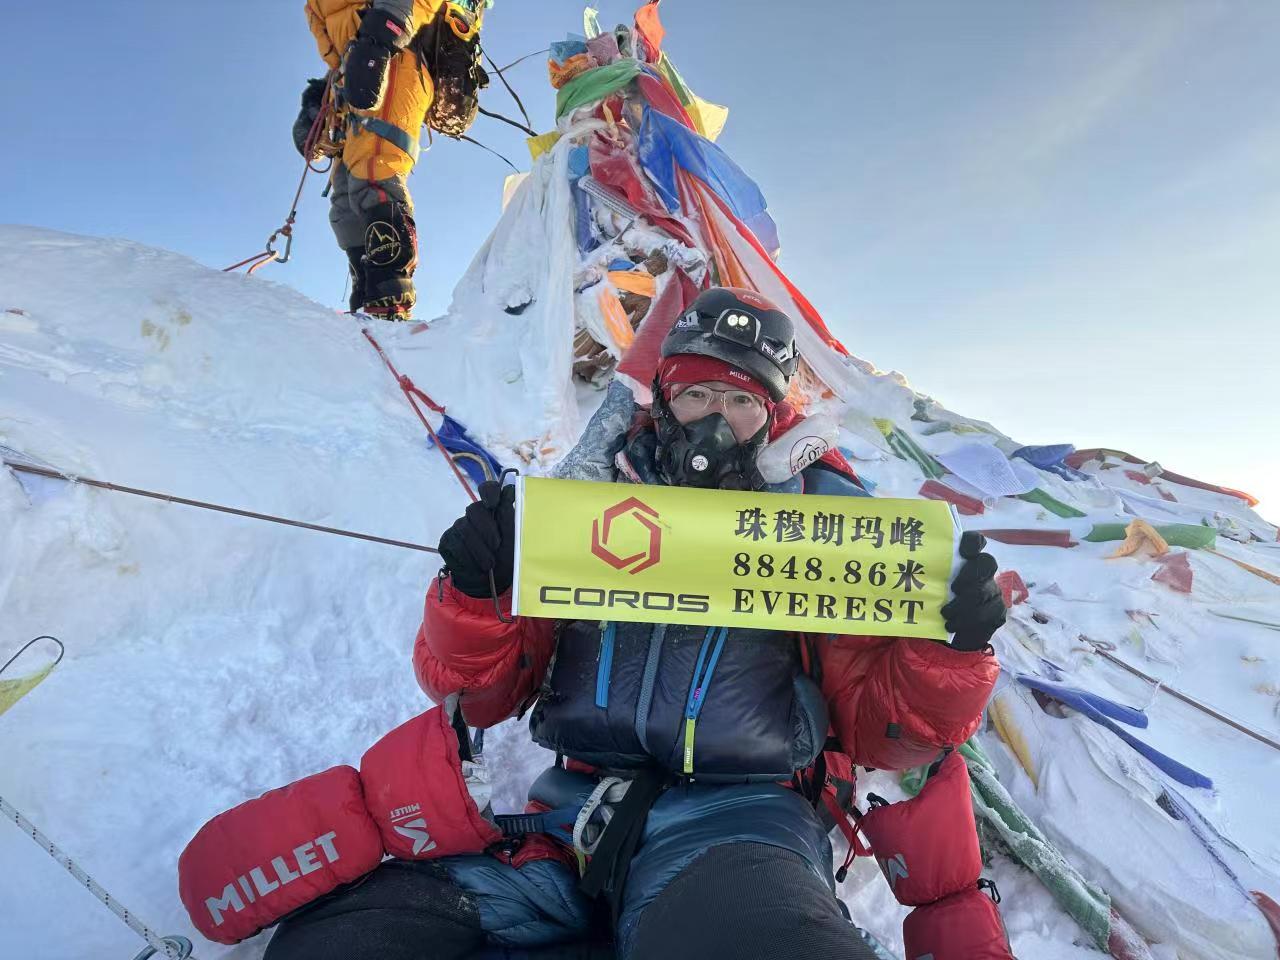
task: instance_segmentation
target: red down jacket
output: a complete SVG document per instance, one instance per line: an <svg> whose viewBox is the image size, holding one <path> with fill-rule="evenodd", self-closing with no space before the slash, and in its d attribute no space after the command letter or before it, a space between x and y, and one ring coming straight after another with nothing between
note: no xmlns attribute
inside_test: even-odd
<svg viewBox="0 0 1280 960"><path fill-rule="evenodd" d="M1014 960L996 900L988 897L978 885L983 864L970 795L970 781L966 765L958 751L948 756L915 799L874 808L858 821L896 898L902 905L915 907L903 923L904 947L908 958L930 957L934 960Z"/></svg>
<svg viewBox="0 0 1280 960"><path fill-rule="evenodd" d="M456 735L443 708L435 707L392 730L366 751L357 770L341 765L242 803L210 820L197 833L179 857L179 893L195 927L209 940L232 945L279 921L282 917L377 868L385 853L401 859L429 859L482 851L501 839L501 833L481 813L468 790Z"/></svg>
<svg viewBox="0 0 1280 960"><path fill-rule="evenodd" d="M856 764L883 769L903 769L932 761L941 747L962 743L975 731L1000 669L991 653L961 652L927 639L856 636L814 637L822 689L828 703L833 731ZM507 624L496 617L491 599L473 599L446 583L428 591L423 622L415 639L414 666L420 685L437 703L457 693L467 724L479 727L493 726L528 706L536 697L555 648L558 622L522 616ZM509 596L501 599L505 610L509 609Z"/></svg>

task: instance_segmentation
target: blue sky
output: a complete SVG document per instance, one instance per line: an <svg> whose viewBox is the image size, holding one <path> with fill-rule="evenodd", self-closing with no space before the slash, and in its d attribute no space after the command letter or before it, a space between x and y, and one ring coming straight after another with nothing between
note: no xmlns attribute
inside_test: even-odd
<svg viewBox="0 0 1280 960"><path fill-rule="evenodd" d="M1280 370L1280 4L1256 1L909 0L905 2L666 0L667 48L695 90L733 108L721 144L761 183L782 232L784 266L854 353L907 375L917 388L1024 441L1118 446L1190 475L1251 490L1264 498L1263 513L1280 520L1280 458L1272 399ZM304 80L322 71L298 1L223 0L201 4L151 0L114 4L67 0L53 24L38 3L9 10L0 88L7 137L0 165L0 220L135 239L222 266L251 254L284 216L300 169L288 135ZM413 177L424 262L419 274L424 315L435 315L498 215L504 164L470 145L437 140ZM268 275L335 306L343 294L345 261L332 243L318 181L302 203L293 262ZM498 0L486 32L489 50L503 64L538 48L581 23L579 0ZM552 99L540 57L510 72L539 128L552 125ZM524 167L528 159L520 135L483 119L474 133ZM629 18L633 0L602 0L606 24ZM489 106L510 107L495 89Z"/></svg>

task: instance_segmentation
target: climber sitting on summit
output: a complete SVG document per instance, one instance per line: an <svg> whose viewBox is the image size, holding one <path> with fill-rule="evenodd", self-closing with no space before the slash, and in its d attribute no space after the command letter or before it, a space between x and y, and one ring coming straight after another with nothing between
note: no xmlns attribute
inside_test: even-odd
<svg viewBox="0 0 1280 960"><path fill-rule="evenodd" d="M774 630L498 617L491 590L507 608L514 567L515 488L490 482L439 542L449 578L430 587L413 657L418 679L432 700L457 706L466 724L485 729L528 711L532 739L561 758L530 789L537 810L572 803L612 812L601 835L590 841L574 830L575 848L539 833L501 854L505 868L488 855L444 857L425 865L388 860L356 887L286 919L267 952L268 960L371 960L479 957L502 945L544 946L556 957L587 956L585 942L608 943L620 958L754 957L838 960L877 957L836 896L829 831L851 797L853 764L897 770L930 762L974 733L999 670L989 641L1006 616L993 561L977 539L965 539L952 601L942 609L954 638L949 645L922 638L790 634ZM755 469L755 458L773 432L795 416L784 400L798 363L791 319L755 292L720 287L700 294L663 343L649 416L633 429L616 461L618 483L769 490ZM786 489L866 495L838 453L810 466ZM1010 956L995 912L963 908L947 916L950 927L993 947L984 956ZM589 858L580 884L576 857ZM609 908L592 913L592 894Z"/></svg>

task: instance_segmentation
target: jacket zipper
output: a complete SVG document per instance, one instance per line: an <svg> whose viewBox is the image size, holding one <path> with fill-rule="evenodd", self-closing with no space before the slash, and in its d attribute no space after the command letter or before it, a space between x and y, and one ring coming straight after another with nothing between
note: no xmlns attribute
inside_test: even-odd
<svg viewBox="0 0 1280 960"><path fill-rule="evenodd" d="M686 775L694 773L694 749L697 719L706 701L707 691L725 643L728 631L728 627L708 628L701 647L686 705L684 735L683 771ZM708 650L715 636L715 642L708 659Z"/></svg>
<svg viewBox="0 0 1280 960"><path fill-rule="evenodd" d="M602 632L598 658L595 698L595 707L602 709L608 708L609 689L616 636L616 624L612 622L602 624Z"/></svg>

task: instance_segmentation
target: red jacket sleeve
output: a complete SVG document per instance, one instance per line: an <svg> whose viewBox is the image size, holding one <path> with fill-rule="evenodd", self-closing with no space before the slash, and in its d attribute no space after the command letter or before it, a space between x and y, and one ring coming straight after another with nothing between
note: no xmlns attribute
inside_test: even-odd
<svg viewBox="0 0 1280 960"><path fill-rule="evenodd" d="M904 769L932 761L941 747L960 744L975 732L1000 670L995 656L989 653L957 651L943 644L925 639L852 636L828 636L817 640L823 690L830 707L833 727L843 746L856 764L882 769Z"/></svg>
<svg viewBox="0 0 1280 960"><path fill-rule="evenodd" d="M472 599L445 581L442 594L434 582L427 594L423 622L416 637L413 659L418 683L433 700L440 702L452 694L459 694L463 717L469 726L490 727L515 714L539 689L555 647L555 620L520 617L507 624L497 617L491 599ZM505 614L510 608L509 594L500 599Z"/></svg>

